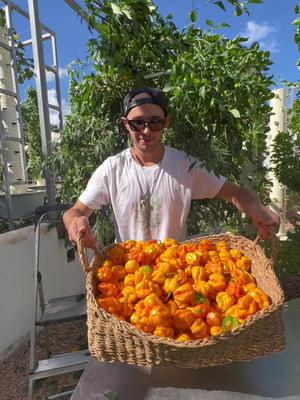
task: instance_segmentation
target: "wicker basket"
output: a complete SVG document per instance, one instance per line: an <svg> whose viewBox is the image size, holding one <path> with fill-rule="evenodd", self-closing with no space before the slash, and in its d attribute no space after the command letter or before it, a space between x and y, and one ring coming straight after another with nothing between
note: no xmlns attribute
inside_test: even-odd
<svg viewBox="0 0 300 400"><path fill-rule="evenodd" d="M256 279L257 285L263 289L273 302L269 307L251 316L245 324L221 335L204 339L186 342L178 342L174 340L162 338L143 332L127 322L116 318L99 307L95 300L96 290L96 280L93 275L96 268L105 257L107 253L114 245L106 246L101 252L97 251L89 264L81 244L78 240L78 249L80 261L87 275L87 317L89 350L94 357L101 361L115 361L146 366L157 365L190 368L208 367L230 363L234 361L247 361L283 350L285 344L284 339L282 313L284 298L282 290L272 268L272 263L264 254L260 246L246 238L227 234L202 237L200 239L208 238L214 243L222 240L227 242L229 246L237 248L250 258L252 263L251 272ZM198 237L188 242L199 241Z"/></svg>

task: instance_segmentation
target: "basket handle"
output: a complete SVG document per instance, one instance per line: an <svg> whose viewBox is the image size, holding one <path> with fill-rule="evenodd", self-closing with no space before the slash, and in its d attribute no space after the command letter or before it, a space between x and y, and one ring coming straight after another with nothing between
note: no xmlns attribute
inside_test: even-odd
<svg viewBox="0 0 300 400"><path fill-rule="evenodd" d="M86 250L86 249L83 244L82 235L78 234L77 239L77 247L79 259L82 267L85 273L86 272L87 273L93 270L93 263L95 256L101 253L101 250L95 245L92 249L94 250L95 254L95 255L91 261L89 262L87 257Z"/></svg>
<svg viewBox="0 0 300 400"><path fill-rule="evenodd" d="M271 241L272 246L271 253L270 261L272 265L273 266L274 266L278 253L278 239L275 234L275 230L272 230ZM253 241L254 245L258 245L259 242L261 238L258 233L257 236L255 240Z"/></svg>

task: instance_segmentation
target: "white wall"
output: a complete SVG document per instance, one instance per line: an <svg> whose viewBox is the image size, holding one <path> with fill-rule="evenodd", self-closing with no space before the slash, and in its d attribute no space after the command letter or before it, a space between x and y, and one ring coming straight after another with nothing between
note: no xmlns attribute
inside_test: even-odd
<svg viewBox="0 0 300 400"><path fill-rule="evenodd" d="M4 358L8 353L30 330L33 316L33 277L34 255L34 228L32 226L5 233L0 235L0 360ZM57 240L57 230L54 228L48 231L44 225L41 230L40 263L40 269L42 273L44 290L46 298L82 293L85 291L85 274L82 270L77 257L75 261L68 263L63 240Z"/></svg>

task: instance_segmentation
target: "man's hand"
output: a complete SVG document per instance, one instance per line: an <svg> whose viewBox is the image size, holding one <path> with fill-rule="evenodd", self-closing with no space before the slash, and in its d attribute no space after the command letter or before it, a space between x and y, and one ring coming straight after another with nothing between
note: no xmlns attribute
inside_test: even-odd
<svg viewBox="0 0 300 400"><path fill-rule="evenodd" d="M69 236L69 240L74 244L78 243L77 242L78 235L82 236L83 247L96 248L96 240L90 227L88 217L92 214L94 210L90 209L78 200L74 206L70 209L64 213L63 220L67 231Z"/></svg>
<svg viewBox="0 0 300 400"><path fill-rule="evenodd" d="M274 212L266 207L262 206L257 208L252 214L252 218L253 222L256 227L258 232L258 236L263 239L270 240L278 232L280 224L280 217Z"/></svg>
<svg viewBox="0 0 300 400"><path fill-rule="evenodd" d="M256 196L255 194L244 188L238 186L233 183L226 181L216 197L218 197L230 202L238 209L251 218L258 231L258 236L263 239L272 239L278 231L280 223L280 218L276 213L264 206Z"/></svg>
<svg viewBox="0 0 300 400"><path fill-rule="evenodd" d="M83 216L79 217L75 217L71 222L68 229L69 240L76 245L77 241L78 235L80 235L82 239L83 245L84 247L93 248L96 246L96 240L90 227L88 218L86 216Z"/></svg>

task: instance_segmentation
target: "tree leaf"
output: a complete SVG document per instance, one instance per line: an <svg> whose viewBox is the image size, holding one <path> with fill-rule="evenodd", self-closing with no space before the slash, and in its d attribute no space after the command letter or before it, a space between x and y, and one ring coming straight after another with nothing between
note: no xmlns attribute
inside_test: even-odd
<svg viewBox="0 0 300 400"><path fill-rule="evenodd" d="M216 5L225 11L226 11L225 7L222 1L215 1L214 4Z"/></svg>
<svg viewBox="0 0 300 400"><path fill-rule="evenodd" d="M192 10L190 13L190 19L192 23L195 23L197 19L197 14L196 10Z"/></svg>
<svg viewBox="0 0 300 400"><path fill-rule="evenodd" d="M111 7L114 14L117 15L121 15L122 13L121 9L117 4L113 3L111 3Z"/></svg>
<svg viewBox="0 0 300 400"><path fill-rule="evenodd" d="M293 25L300 26L300 17L299 17L295 19L292 23Z"/></svg>
<svg viewBox="0 0 300 400"><path fill-rule="evenodd" d="M241 117L240 112L236 109L232 109L228 111L236 118L240 118Z"/></svg>

